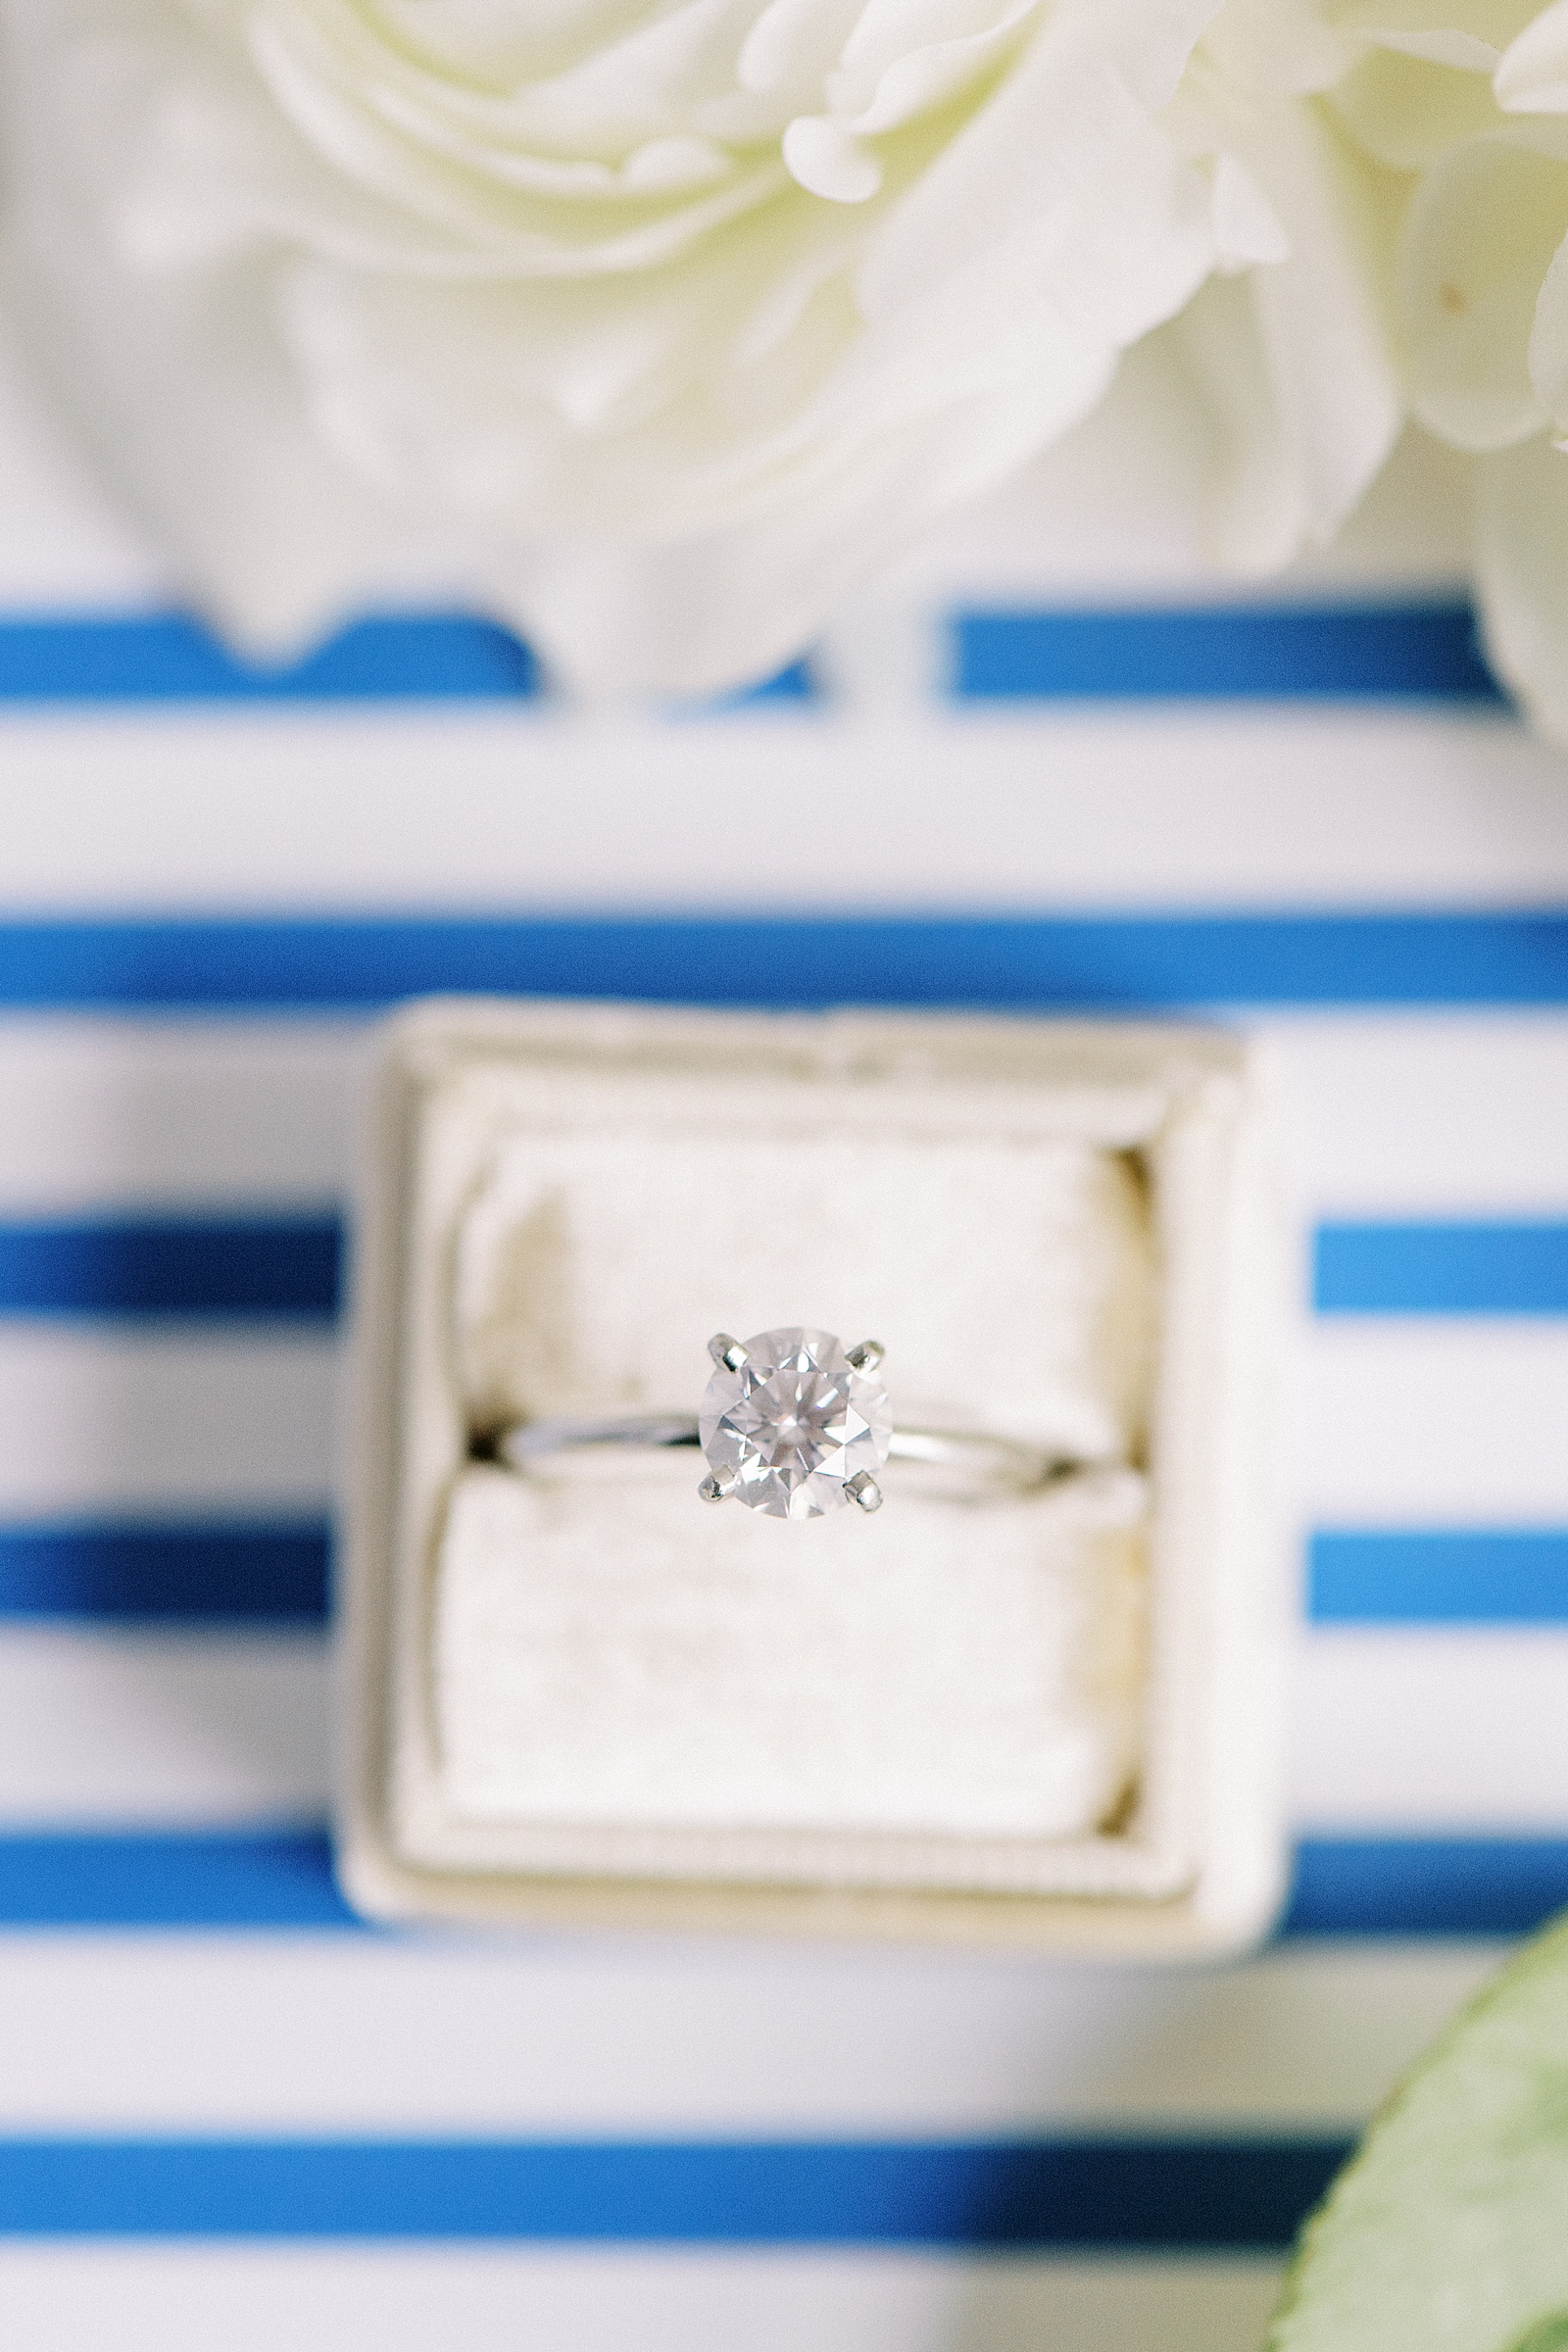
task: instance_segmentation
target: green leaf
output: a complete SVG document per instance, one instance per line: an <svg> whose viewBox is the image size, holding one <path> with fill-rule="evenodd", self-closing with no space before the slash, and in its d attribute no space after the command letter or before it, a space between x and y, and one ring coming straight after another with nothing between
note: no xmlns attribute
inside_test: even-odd
<svg viewBox="0 0 1568 2352"><path fill-rule="evenodd" d="M1509 2352L1568 2352L1568 2310L1560 2310L1537 2321L1509 2348Z"/></svg>
<svg viewBox="0 0 1568 2352"><path fill-rule="evenodd" d="M1267 2352L1568 2352L1568 1922L1524 1949L1411 2070L1307 2226L1268 2337Z"/></svg>

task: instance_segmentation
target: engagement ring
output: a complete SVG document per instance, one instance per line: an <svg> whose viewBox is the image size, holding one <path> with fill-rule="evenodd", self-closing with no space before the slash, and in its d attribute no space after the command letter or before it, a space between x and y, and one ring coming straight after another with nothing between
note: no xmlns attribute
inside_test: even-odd
<svg viewBox="0 0 1568 2352"><path fill-rule="evenodd" d="M1026 1492L1085 1466L1076 1460L992 1434L895 1426L886 1388L879 1376L885 1350L872 1339L845 1348L835 1335L798 1326L765 1331L743 1343L719 1332L708 1344L716 1367L696 1414L647 1414L599 1419L541 1419L513 1424L481 1440L478 1450L523 1471L564 1448L627 1446L701 1447L710 1466L697 1491L710 1504L733 1498L767 1515L791 1519L815 1518L851 1502L870 1513L885 1499L877 1474L890 1461L910 1461L956 1473L961 1486L983 1494Z"/></svg>

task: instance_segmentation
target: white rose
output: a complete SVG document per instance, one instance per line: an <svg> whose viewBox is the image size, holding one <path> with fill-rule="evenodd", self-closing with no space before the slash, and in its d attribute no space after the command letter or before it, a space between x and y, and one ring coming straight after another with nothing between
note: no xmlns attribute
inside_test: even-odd
<svg viewBox="0 0 1568 2352"><path fill-rule="evenodd" d="M1244 159L1278 211L1290 259L1251 270L1245 284L1210 284L1174 331L1231 430L1231 480L1219 536L1225 555L1265 564L1337 525L1375 471L1405 411L1445 443L1475 455L1475 577L1490 655L1547 734L1568 745L1568 0L1544 9L1527 0L1228 0L1197 53L1171 119L1189 153L1230 152Z"/></svg>
<svg viewBox="0 0 1568 2352"><path fill-rule="evenodd" d="M283 647L327 625L339 609L431 583L462 587L521 627L569 674L598 688L701 691L756 675L798 651L846 589L940 513L1005 476L1094 405L1126 346L1183 305L1213 265L1226 196L1209 161L1183 155L1157 124L1215 0L0 0L13 243L33 327L69 399L221 624L252 647Z"/></svg>

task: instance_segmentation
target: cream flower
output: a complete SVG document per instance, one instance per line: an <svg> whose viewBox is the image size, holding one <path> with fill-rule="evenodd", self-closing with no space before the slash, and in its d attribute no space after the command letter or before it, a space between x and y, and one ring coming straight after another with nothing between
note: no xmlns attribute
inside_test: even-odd
<svg viewBox="0 0 1568 2352"><path fill-rule="evenodd" d="M1544 731L1568 744L1568 7L1433 6L1429 0L1404 34L1404 46L1363 59L1335 93L1335 103L1361 147L1391 171L1412 174L1395 256L1394 299L1412 410L1430 432L1476 455L1476 566L1487 638L1494 663L1525 700Z"/></svg>
<svg viewBox="0 0 1568 2352"><path fill-rule="evenodd" d="M1397 361L1381 280L1391 209L1397 197L1348 140L1315 90L1345 69L1346 43L1320 24L1309 0L1228 0L1197 50L1166 122L1188 154L1211 161L1218 191L1229 183L1247 190L1251 222L1250 251L1236 240L1172 335L1222 429L1229 453L1213 518L1214 553L1228 565L1251 571L1271 570L1306 544L1331 539L1382 466L1403 421Z"/></svg>
<svg viewBox="0 0 1568 2352"><path fill-rule="evenodd" d="M480 597L593 687L698 691L736 682L795 653L849 586L940 513L1005 476L1097 402L1126 346L1183 306L1229 242L1272 237L1244 175L1175 142L1159 123L1215 0L1 0L14 248L37 334L99 446L228 631L253 647L283 647L326 625L339 609L433 581Z"/></svg>
<svg viewBox="0 0 1568 2352"><path fill-rule="evenodd" d="M1220 546L1234 560L1277 561L1301 537L1324 536L1348 513L1407 412L1440 440L1476 456L1476 578L1490 655L1548 734L1568 745L1568 0L1544 9L1523 0L1228 0L1198 52L1174 111L1190 153L1224 145L1244 155L1278 210L1293 253L1279 269L1204 289L1177 330L1232 436L1232 476Z"/></svg>

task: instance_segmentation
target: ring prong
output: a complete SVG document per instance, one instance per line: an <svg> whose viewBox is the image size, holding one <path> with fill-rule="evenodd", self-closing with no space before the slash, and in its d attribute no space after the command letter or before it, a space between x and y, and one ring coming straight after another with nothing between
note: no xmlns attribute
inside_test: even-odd
<svg viewBox="0 0 1568 2352"><path fill-rule="evenodd" d="M734 1479L724 1480L710 1473L700 1482L698 1493L702 1499L710 1503L721 1503L733 1491Z"/></svg>
<svg viewBox="0 0 1568 2352"><path fill-rule="evenodd" d="M847 1350L847 1359L854 1369L860 1372L874 1372L884 1359L886 1351L882 1343L869 1338Z"/></svg>
<svg viewBox="0 0 1568 2352"><path fill-rule="evenodd" d="M742 1368L748 1359L746 1351L731 1335L721 1332L712 1336L708 1344L709 1351L714 1362L722 1368L735 1372Z"/></svg>
<svg viewBox="0 0 1568 2352"><path fill-rule="evenodd" d="M868 1471L862 1471L845 1483L845 1492L852 1496L862 1511L870 1513L880 1508L884 1498L880 1487Z"/></svg>

